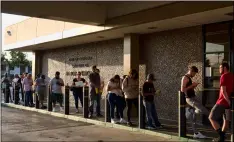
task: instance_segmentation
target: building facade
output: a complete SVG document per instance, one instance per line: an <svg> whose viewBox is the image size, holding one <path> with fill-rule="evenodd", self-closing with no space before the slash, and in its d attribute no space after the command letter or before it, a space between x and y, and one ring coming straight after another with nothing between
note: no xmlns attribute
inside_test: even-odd
<svg viewBox="0 0 234 142"><path fill-rule="evenodd" d="M157 96L155 100L159 117L163 119L176 120L178 111L178 92L180 89L181 78L187 71L190 66L194 65L198 67L199 73L193 80L200 83L196 90L197 96L207 108L212 107L216 100L219 89L219 77L218 68L220 63L224 61L230 63L232 72L234 70L233 57L233 33L234 29L233 18L233 7L232 3L225 2L221 3L210 2L209 4L200 2L200 11L196 11L199 4L197 3L190 9L192 12L178 16L166 11L162 14L155 13L156 10L161 10L168 6L174 7L176 4L178 9L181 3L168 4L164 6L145 9L138 12L132 13L132 21L138 22L147 17L151 17L152 21L135 24L130 24L126 26L110 26L107 28L104 26L93 26L87 25L84 33L81 28L85 29L84 26L80 27L80 24L74 24L74 27L70 28L70 36L67 30L59 30L59 21L41 19L44 21L44 26L35 24L33 28L37 33L30 37L31 30L19 35L19 30L24 31L24 27L18 28L17 32L19 37L23 38L24 34L28 34L21 41L15 40L10 41L10 36L6 34L6 42L11 50L34 51L35 59L33 65L33 74L41 72L46 75L48 79L53 78L56 71L60 71L61 75L66 84L70 85L77 71L82 71L82 75L87 79L87 74L91 69L91 65L96 65L101 70L100 74L104 79L105 85L114 74L125 75L129 72L130 68L139 69L139 87L141 87L148 73L154 73L156 77L155 85L156 89L161 91L161 94ZM114 19L109 23L121 23L124 25L130 19L122 20L130 15L121 15L118 22ZM37 34L43 31L47 31L43 35ZM14 25L7 28L6 30L13 29ZM52 29L47 27L55 28L52 32L48 32ZM56 33L60 33L60 37L55 36ZM100 30L87 30L87 28L94 29ZM29 44L22 43L27 40ZM35 19L40 23L40 18ZM138 14L139 18L133 18ZM60 25L66 26L66 22ZM156 18L151 15L149 14L155 14ZM63 36L64 32L69 35ZM51 34L55 35L53 39ZM186 11L180 10L181 13ZM106 93L104 92L103 99Z"/></svg>

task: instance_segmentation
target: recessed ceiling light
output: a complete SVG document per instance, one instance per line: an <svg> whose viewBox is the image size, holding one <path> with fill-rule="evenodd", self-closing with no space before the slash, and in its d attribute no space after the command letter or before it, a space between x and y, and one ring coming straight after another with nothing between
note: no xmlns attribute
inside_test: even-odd
<svg viewBox="0 0 234 142"><path fill-rule="evenodd" d="M104 38L104 36L97 36L97 38Z"/></svg>
<svg viewBox="0 0 234 142"><path fill-rule="evenodd" d="M234 12L229 12L231 13L227 13L224 15L233 16L234 14Z"/></svg>
<svg viewBox="0 0 234 142"><path fill-rule="evenodd" d="M148 27L148 29L152 30L153 29L157 29L157 27Z"/></svg>
<svg viewBox="0 0 234 142"><path fill-rule="evenodd" d="M11 35L11 31L7 31L7 33L10 37Z"/></svg>

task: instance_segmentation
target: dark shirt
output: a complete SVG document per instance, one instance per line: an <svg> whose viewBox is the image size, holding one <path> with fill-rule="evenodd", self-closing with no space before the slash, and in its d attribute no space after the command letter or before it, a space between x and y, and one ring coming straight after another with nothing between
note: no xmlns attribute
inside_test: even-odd
<svg viewBox="0 0 234 142"><path fill-rule="evenodd" d="M89 76L89 80L91 84L91 88L92 87L100 88L101 84L100 75L97 73L96 72L92 72Z"/></svg>
<svg viewBox="0 0 234 142"><path fill-rule="evenodd" d="M154 95L155 91L154 84L150 82L145 82L143 85L143 94L146 93L150 93L153 95L148 95L143 97L145 101L152 102L154 101Z"/></svg>
<svg viewBox="0 0 234 142"><path fill-rule="evenodd" d="M5 88L9 89L10 85L10 81L8 77L3 77L2 80L2 88L5 89Z"/></svg>
<svg viewBox="0 0 234 142"><path fill-rule="evenodd" d="M190 98L195 97L195 93L194 89L191 89L187 90L187 93L185 93L185 97L188 98ZM192 85L192 80L189 76L185 75L185 78L186 76L189 80L189 81L186 85L187 88L189 86Z"/></svg>
<svg viewBox="0 0 234 142"><path fill-rule="evenodd" d="M83 87L73 87L72 86L71 91L73 91L73 93L78 94L82 94L83 92ZM79 79L75 78L73 80L73 85L75 85L75 82L78 82L78 80ZM82 81L84 84L86 82L84 78L81 78L80 81Z"/></svg>

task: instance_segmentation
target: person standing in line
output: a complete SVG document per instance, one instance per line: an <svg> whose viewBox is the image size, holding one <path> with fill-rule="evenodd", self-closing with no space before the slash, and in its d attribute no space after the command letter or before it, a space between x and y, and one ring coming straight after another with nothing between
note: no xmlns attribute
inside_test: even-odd
<svg viewBox="0 0 234 142"><path fill-rule="evenodd" d="M122 105L122 107L123 112L126 106L126 102L124 96L124 92L122 91L123 97L120 97L121 107ZM115 114L117 119L120 119L119 110L117 106ZM123 81L127 76L128 75L123 75L123 77L121 79L121 89L122 89L122 85Z"/></svg>
<svg viewBox="0 0 234 142"><path fill-rule="evenodd" d="M96 66L92 66L92 73L89 74L89 89L90 87L89 92L90 90L89 95L90 95L89 99L90 97L89 113L89 118L92 118L93 116L93 111L94 103L96 102L97 104L96 109L97 117L101 117L102 116L100 112L100 91L101 85L100 76L97 72L97 68Z"/></svg>
<svg viewBox="0 0 234 142"><path fill-rule="evenodd" d="M229 67L228 63L222 63L220 66L219 71L221 75L220 80L220 88L219 97L216 103L212 109L209 116L209 119L213 127L217 132L219 136L218 138L212 141L223 142L225 141L225 136L227 128L228 129L230 118L230 107L231 103L229 98L231 97L231 93L233 93L234 91L234 78L233 74L229 72ZM219 123L219 122L223 117L223 124L222 128Z"/></svg>
<svg viewBox="0 0 234 142"><path fill-rule="evenodd" d="M154 86L153 81L155 81L154 75L152 74L148 74L147 76L147 80L144 82L143 87L143 104L145 107L148 123L148 129L152 129L151 130L158 128L162 128L162 126L158 119L157 111L156 110L155 105L154 98L156 91ZM154 122L155 125L153 125L153 120Z"/></svg>
<svg viewBox="0 0 234 142"><path fill-rule="evenodd" d="M119 75L116 75L112 78L111 78L107 85L108 97L108 101L110 105L111 122L112 123L114 124L117 123L117 122L114 117L114 112L116 107L118 108L119 112L120 119L119 122L122 123L126 123L126 122L123 117L123 107L121 102L122 100L120 99L124 97L123 96L121 86L121 80Z"/></svg>
<svg viewBox="0 0 234 142"><path fill-rule="evenodd" d="M18 74L15 74L15 76L13 80L13 87L16 95L15 96L16 102L20 103L19 102L19 93L21 86L21 80Z"/></svg>
<svg viewBox="0 0 234 142"><path fill-rule="evenodd" d="M33 104L32 101L33 103L32 98L32 87L33 83L32 76L31 74L27 74L27 78L26 76L23 80L23 83L25 95L25 100L26 98L25 103L26 101L25 106L28 106L33 107Z"/></svg>
<svg viewBox="0 0 234 142"><path fill-rule="evenodd" d="M98 69L96 69L96 72L99 74L100 78L101 85L99 86L101 86L100 89L100 95L102 95L105 84L104 83L104 79L101 75L100 77L100 70Z"/></svg>
<svg viewBox="0 0 234 142"><path fill-rule="evenodd" d="M77 113L79 112L78 105L78 100L79 98L82 108L83 106L83 86L86 86L87 84L86 80L83 78L81 78L81 72L78 72L76 78L73 79L73 84L72 82L71 90L73 93L74 98L75 102L76 112Z"/></svg>
<svg viewBox="0 0 234 142"><path fill-rule="evenodd" d="M137 70L133 69L130 70L132 71L130 71L128 76L124 79L122 86L122 89L124 93L127 105L127 114L128 120L127 124L130 126L132 126L131 117L132 105L133 103L136 108L138 111L138 95L139 93L138 88L139 90L138 74Z"/></svg>
<svg viewBox="0 0 234 142"><path fill-rule="evenodd" d="M1 83L4 95L6 95L6 93L10 95L9 96L10 101L12 101L11 99L11 95L10 92L11 94L10 89L10 84L11 86L10 82L10 78L9 80L8 75L6 72L3 78L2 77Z"/></svg>
<svg viewBox="0 0 234 142"><path fill-rule="evenodd" d="M195 66L191 66L193 67L190 67L186 75L183 76L181 82L181 92L185 94L187 104L191 107L190 108L186 108L186 115L188 120L189 118L191 122L192 120L192 126L194 134L193 137L196 138L206 138L206 136L205 136L197 130L196 125L196 114L204 114L208 116L209 114L208 110L197 100L194 89L196 88L199 83L193 82L192 83L192 79L198 72L198 68ZM192 112L190 111L195 110Z"/></svg>
<svg viewBox="0 0 234 142"><path fill-rule="evenodd" d="M100 86L99 93L97 95L97 102L98 100L97 104L100 104L96 107L98 107L97 110L101 110L101 103L102 95L105 84L104 83L104 79L100 74L100 70L98 69L96 69L96 72L99 74L100 78ZM103 116L99 113L99 115L97 116L101 117Z"/></svg>
<svg viewBox="0 0 234 142"><path fill-rule="evenodd" d="M22 86L21 87L21 98L22 104L24 101L25 97L25 93L23 87L24 89L23 84L23 80L26 76L26 73L22 73L24 74L21 74L20 78Z"/></svg>
<svg viewBox="0 0 234 142"><path fill-rule="evenodd" d="M53 112L57 111L56 110L55 108L56 106L56 102L58 102L60 106L60 111L63 111L63 107L62 105L63 101L63 97L62 88L64 86L64 82L60 77L60 72L57 71L55 74L55 77L50 81L51 91L51 95L53 106Z"/></svg>
<svg viewBox="0 0 234 142"><path fill-rule="evenodd" d="M45 109L47 107L45 106L44 105L44 100L46 92L46 84L47 86L45 79L45 75L41 75L39 78L39 75L35 81L35 90L36 94L38 97L39 102L41 105L41 109Z"/></svg>

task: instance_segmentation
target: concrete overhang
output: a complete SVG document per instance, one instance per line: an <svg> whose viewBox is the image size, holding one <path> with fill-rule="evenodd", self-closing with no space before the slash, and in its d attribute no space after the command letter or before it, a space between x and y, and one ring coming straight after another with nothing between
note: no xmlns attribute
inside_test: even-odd
<svg viewBox="0 0 234 142"><path fill-rule="evenodd" d="M84 24L101 25L99 26L116 27L129 26L144 23L163 20L176 17L188 15L201 12L213 10L230 6L234 6L232 1L185 1L181 2L173 1L147 1L129 2L115 1L111 2L85 1L71 1L67 2L57 1L2 1L2 12L6 13L22 15L33 17L45 18L48 19L59 20Z"/></svg>
<svg viewBox="0 0 234 142"><path fill-rule="evenodd" d="M59 40L52 41L39 44L36 44L19 48L11 49L8 50L26 51L45 50L66 47L73 46L81 44L106 40L119 38L123 38L125 34L133 33L142 34L157 32L175 29L189 27L206 24L225 21L233 20L233 16L228 15L228 13L233 13L233 6L230 6L222 8L191 14L177 17L167 19L144 23L114 28L98 32L91 33L72 37Z"/></svg>
<svg viewBox="0 0 234 142"><path fill-rule="evenodd" d="M62 1L2 1L1 4L1 12L4 13L14 14L27 16L31 17L35 17L49 19L64 21L77 23L81 23L93 25L97 25L101 23L104 23L106 18L106 10L104 6L85 2L86 1L75 2L77 1L68 1L70 2Z"/></svg>
<svg viewBox="0 0 234 142"><path fill-rule="evenodd" d="M133 1L129 2L121 1L111 1L107 2L103 1L50 1L2 1L2 13L5 13L21 15L32 17L35 17L62 21L78 23L84 24L97 25L105 24L106 20L110 18L126 15L130 13L141 11L146 9L153 8L172 3L174 2L166 1Z"/></svg>

